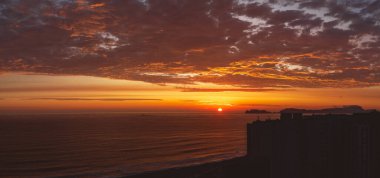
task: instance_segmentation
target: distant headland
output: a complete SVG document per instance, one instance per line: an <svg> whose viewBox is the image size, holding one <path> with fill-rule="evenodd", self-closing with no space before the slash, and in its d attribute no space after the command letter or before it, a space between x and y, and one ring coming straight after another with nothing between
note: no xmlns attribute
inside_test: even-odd
<svg viewBox="0 0 380 178"><path fill-rule="evenodd" d="M347 105L347 106L331 108L320 109L314 110L301 109L293 108L287 108L280 111L282 113L294 113L315 114L343 114L362 113L368 113L376 110L372 109L364 110L361 106L355 105Z"/></svg>
<svg viewBox="0 0 380 178"><path fill-rule="evenodd" d="M311 109L288 108L281 110L280 113L294 113L313 114L344 114L363 113L369 113L375 111L375 109L363 109L363 107L356 105L346 105L348 106L336 107L332 108L316 109L315 110ZM255 109L245 110L246 115L247 114L265 114L278 113L276 112L272 112L265 110Z"/></svg>
<svg viewBox="0 0 380 178"><path fill-rule="evenodd" d="M251 109L250 110L246 110L245 113L248 114L268 114L273 113L265 110Z"/></svg>

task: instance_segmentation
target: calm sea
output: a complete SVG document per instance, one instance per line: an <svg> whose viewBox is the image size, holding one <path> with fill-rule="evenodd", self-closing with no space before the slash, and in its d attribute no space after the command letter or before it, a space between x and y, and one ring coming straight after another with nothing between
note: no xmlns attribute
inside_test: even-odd
<svg viewBox="0 0 380 178"><path fill-rule="evenodd" d="M0 116L0 177L50 177L97 177L106 178L120 177L137 173L162 169L192 165L222 160L245 155L246 147L246 124L257 119L258 115L248 114L231 114L177 113L153 113L143 114L135 113L111 114L56 114L34 115L16 115ZM259 119L276 118L276 115L261 115Z"/></svg>

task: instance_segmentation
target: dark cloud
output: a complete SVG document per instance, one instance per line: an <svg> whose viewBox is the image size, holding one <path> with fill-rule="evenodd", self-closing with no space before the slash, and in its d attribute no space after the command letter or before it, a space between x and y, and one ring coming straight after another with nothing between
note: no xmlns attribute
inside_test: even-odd
<svg viewBox="0 0 380 178"><path fill-rule="evenodd" d="M3 0L0 6L0 73L22 71L49 74L64 74L93 76L142 81L160 84L171 83L183 83L210 82L220 84L228 84L250 88L281 87L359 87L380 85L380 15L379 0L344 0L340 1L320 0L301 1L285 0L274 1L258 0L133 0L41 0L26 1L16 0Z"/></svg>
<svg viewBox="0 0 380 178"><path fill-rule="evenodd" d="M153 87L152 89L146 88L137 88L139 89L129 87L117 86L105 86L89 85L87 86L59 86L55 87L53 86L45 87L47 86L35 87L0 87L0 93L15 92L58 92L67 91L65 92L72 91L76 91L74 92L81 91L129 91L133 91L140 90L138 91L145 90L155 90Z"/></svg>
<svg viewBox="0 0 380 178"><path fill-rule="evenodd" d="M260 88L242 88L236 89L228 88L222 89L224 88L179 88L177 89L181 89L182 92L262 92L279 91L290 91L287 89L278 89Z"/></svg>
<svg viewBox="0 0 380 178"><path fill-rule="evenodd" d="M264 104L241 104L238 106L243 106L258 107L284 107L284 105L278 105Z"/></svg>
<svg viewBox="0 0 380 178"><path fill-rule="evenodd" d="M48 100L65 101L162 101L162 99L158 99L134 98L31 98L27 100Z"/></svg>

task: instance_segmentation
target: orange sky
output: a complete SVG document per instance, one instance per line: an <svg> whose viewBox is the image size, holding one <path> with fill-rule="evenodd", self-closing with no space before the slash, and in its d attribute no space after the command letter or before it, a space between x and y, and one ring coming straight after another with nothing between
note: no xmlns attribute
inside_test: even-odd
<svg viewBox="0 0 380 178"><path fill-rule="evenodd" d="M315 108L330 107L355 104L360 105L366 108L380 108L379 97L380 99L380 87L340 89L326 88L312 89L296 88L280 90L256 91L239 91L238 87L205 83L201 83L190 85L177 85L171 84L165 86L136 81L120 80L94 77L78 76L57 76L19 73L7 73L0 75L0 110L3 112L14 112L18 111L31 112L101 111L99 112L116 111L138 112L177 111L216 111L217 107L221 107L228 112L241 112L247 109L264 109L275 111L288 107ZM203 88L208 89L207 92L200 90ZM199 90L191 92L195 88ZM209 89L219 89L217 91Z"/></svg>

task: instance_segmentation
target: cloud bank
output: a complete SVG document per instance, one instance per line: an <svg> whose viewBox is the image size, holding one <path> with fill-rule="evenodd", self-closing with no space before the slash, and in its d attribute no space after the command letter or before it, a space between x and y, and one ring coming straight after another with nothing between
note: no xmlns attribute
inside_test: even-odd
<svg viewBox="0 0 380 178"><path fill-rule="evenodd" d="M380 84L380 0L316 0L304 1L282 0L107 0L3 0L0 6L0 72L32 72L48 74L82 75L141 81L160 84L170 83L179 84L189 84L199 82L207 82L232 85L250 88L281 87L334 87L338 88L375 86Z"/></svg>
<svg viewBox="0 0 380 178"><path fill-rule="evenodd" d="M162 101L162 99L158 99L136 98L31 98L27 100L48 100L65 101Z"/></svg>

